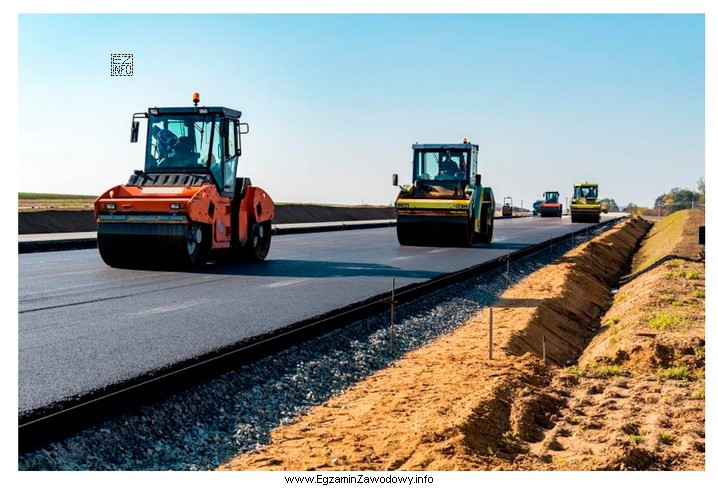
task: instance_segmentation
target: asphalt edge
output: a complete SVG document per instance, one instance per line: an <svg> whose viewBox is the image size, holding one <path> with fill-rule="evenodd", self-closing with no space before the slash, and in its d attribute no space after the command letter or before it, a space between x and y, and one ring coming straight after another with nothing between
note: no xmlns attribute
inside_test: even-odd
<svg viewBox="0 0 718 488"><path fill-rule="evenodd" d="M388 227L396 227L396 220L391 220L386 222L379 222L353 221L330 223L325 224L319 223L309 224L302 226L284 227L293 224L274 224L272 230L272 235L285 235L354 230ZM26 241L18 243L18 253L23 254L32 253L90 249L97 248L97 237L92 238L86 238L51 240ZM531 216L518 216L512 218L525 218ZM495 217L496 220L505 219L502 217Z"/></svg>

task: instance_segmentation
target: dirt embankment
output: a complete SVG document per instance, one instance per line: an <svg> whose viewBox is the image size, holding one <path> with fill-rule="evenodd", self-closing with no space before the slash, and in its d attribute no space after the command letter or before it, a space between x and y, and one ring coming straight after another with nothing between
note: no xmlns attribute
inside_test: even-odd
<svg viewBox="0 0 718 488"><path fill-rule="evenodd" d="M684 441L680 432L687 428L700 438L702 426L701 406L690 404L694 397L700 401L700 386L680 387L674 380L660 381L670 373L652 370L645 376L633 376L629 369L613 375L615 365L603 360L589 366L579 355L600 324L598 319L612 304L611 285L630 269L630 256L650 225L636 217L578 248L509 289L494 308L494 360L488 360L488 314L481 314L451 334L413 352L298 419L296 423L274 430L271 444L261 450L238 456L219 469L344 470L600 469L702 469L704 458L694 440ZM660 415L650 415L651 407L664 406L668 415L677 402L694 414L696 423L668 425ZM675 458L653 448L671 445L680 451ZM546 337L547 365L540 360L542 337ZM643 442L650 433L645 425L655 425L649 441ZM563 367L577 358L579 366ZM638 400L628 395L630 391L642 395Z"/></svg>
<svg viewBox="0 0 718 488"><path fill-rule="evenodd" d="M395 208L383 206L343 206L304 204L279 204L276 209L274 223L279 224L302 223L337 222L369 220L381 220L396 219ZM85 232L96 231L96 223L91 210L70 210L55 209L19 212L19 234L78 232Z"/></svg>
<svg viewBox="0 0 718 488"><path fill-rule="evenodd" d="M700 258L703 250L698 246L697 229L704 221L703 211L682 211L660 221L654 226L633 262L634 279L620 288L610 309L603 317L600 329L582 355L576 367L562 372L555 377L552 386L569 385L570 397L558 416L562 418L548 442L556 442L561 451L551 453L561 459L565 469L659 469L704 470L705 465L705 264ZM539 451L545 455L552 452L546 443ZM673 257L664 262L664 256L683 256Z"/></svg>

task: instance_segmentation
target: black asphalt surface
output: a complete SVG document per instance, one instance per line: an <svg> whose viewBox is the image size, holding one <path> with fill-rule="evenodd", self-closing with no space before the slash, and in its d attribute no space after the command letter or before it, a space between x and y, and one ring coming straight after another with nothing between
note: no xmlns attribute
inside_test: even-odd
<svg viewBox="0 0 718 488"><path fill-rule="evenodd" d="M515 250L584 228L587 224L573 224L566 218L496 220L493 244L466 249L398 246L395 228L388 228L274 236L267 262L255 264L214 264L199 272L133 271L113 269L103 263L96 249L19 255L19 413L24 413L162 368L389 291L392 277L397 277L397 287L467 268ZM603 215L604 220L617 216Z"/></svg>

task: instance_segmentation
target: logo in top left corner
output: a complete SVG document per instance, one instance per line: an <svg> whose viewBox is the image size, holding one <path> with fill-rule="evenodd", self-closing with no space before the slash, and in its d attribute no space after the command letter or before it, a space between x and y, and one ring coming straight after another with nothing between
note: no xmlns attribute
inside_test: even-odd
<svg viewBox="0 0 718 488"><path fill-rule="evenodd" d="M111 54L111 76L133 76L133 54Z"/></svg>

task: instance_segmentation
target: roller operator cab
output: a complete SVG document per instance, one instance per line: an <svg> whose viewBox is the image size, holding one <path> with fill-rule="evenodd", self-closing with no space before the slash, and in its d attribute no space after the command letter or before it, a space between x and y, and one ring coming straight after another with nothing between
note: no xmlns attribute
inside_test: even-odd
<svg viewBox="0 0 718 488"><path fill-rule="evenodd" d="M98 230L98 249L103 260L110 266L128 268L197 266L204 264L210 255L238 257L256 261L264 260L269 250L271 239L271 223L275 210L273 201L262 189L252 185L249 178L237 177L238 162L241 155L241 136L249 132L248 124L240 122L241 112L223 107L199 107L199 94L193 94L194 107L168 108L151 108L145 113L133 114L130 142L138 142L141 118L147 120L144 170L135 170L127 184L116 186L103 193L93 204Z"/></svg>
<svg viewBox="0 0 718 488"><path fill-rule="evenodd" d="M544 193L544 201L540 204L539 211L541 217L562 217L563 207L559 200L559 191L548 191Z"/></svg>
<svg viewBox="0 0 718 488"><path fill-rule="evenodd" d="M401 245L430 245L469 246L475 243L490 243L493 235L494 199L492 189L481 185L481 177L478 173L478 146L465 140L459 144L413 144L413 183L401 186L396 202L397 220L397 238ZM398 187L398 177L393 175L393 184Z"/></svg>
<svg viewBox="0 0 718 488"><path fill-rule="evenodd" d="M570 209L572 222L581 222L596 223L600 222L601 205L598 199L598 184L587 183L578 183L574 184L574 193L571 202Z"/></svg>

